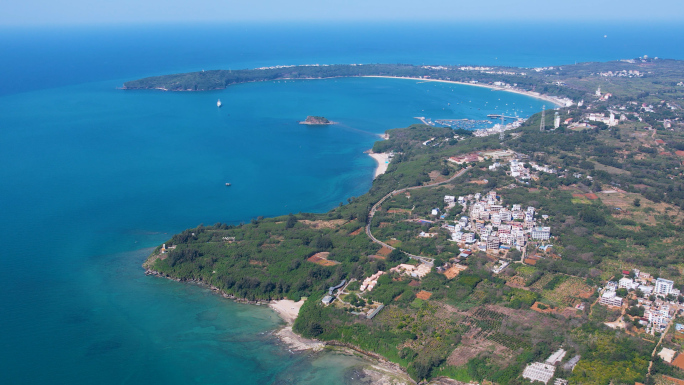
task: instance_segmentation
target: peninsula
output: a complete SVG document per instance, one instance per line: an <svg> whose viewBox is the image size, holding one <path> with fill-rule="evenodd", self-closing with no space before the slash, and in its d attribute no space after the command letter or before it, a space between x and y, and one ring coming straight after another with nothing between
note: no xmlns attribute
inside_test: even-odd
<svg viewBox="0 0 684 385"><path fill-rule="evenodd" d="M471 131L419 124L387 131L387 140L375 142L373 153L394 155L384 174L378 175L368 193L324 213L302 213L254 220L242 225L220 223L185 230L155 250L144 264L148 274L206 284L226 296L251 301L292 300L284 306L302 305L292 325L293 332L329 345L344 346L396 363L415 380L516 384L538 381L548 384L606 384L661 383L684 378L684 295L684 185L682 169L684 158L684 65L679 61L639 58L616 62L530 69L505 69L485 67L387 66L408 76L465 75L569 99L561 107L533 115L518 126L493 135L472 135ZM358 66L296 67L249 70L271 74L331 75L330 68L358 77ZM135 84L172 90L162 77ZM168 81L190 80L175 74Z"/></svg>

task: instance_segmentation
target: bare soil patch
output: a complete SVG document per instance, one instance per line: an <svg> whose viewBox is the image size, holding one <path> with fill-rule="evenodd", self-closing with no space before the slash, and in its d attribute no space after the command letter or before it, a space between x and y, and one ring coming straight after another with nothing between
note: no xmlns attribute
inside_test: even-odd
<svg viewBox="0 0 684 385"><path fill-rule="evenodd" d="M458 275L461 272L467 269L467 266L459 265L457 264L452 266L444 272L444 274L447 278L448 279L452 279Z"/></svg>
<svg viewBox="0 0 684 385"><path fill-rule="evenodd" d="M382 247L377 253L378 255L385 256L385 257L390 254L392 250L386 247Z"/></svg>
<svg viewBox="0 0 684 385"><path fill-rule="evenodd" d="M321 220L317 220L313 221L309 220L300 220L299 222L307 225L313 228L318 229L331 229L338 228L348 222L343 219L338 219L336 220L331 220L327 221Z"/></svg>
<svg viewBox="0 0 684 385"><path fill-rule="evenodd" d="M330 253L328 252L319 252L308 258L307 261L323 266L333 266L339 264L340 262L328 260L327 257L328 257Z"/></svg>
<svg viewBox="0 0 684 385"><path fill-rule="evenodd" d="M348 234L351 236L355 236L361 234L361 233L363 230L363 228L358 228L358 229Z"/></svg>

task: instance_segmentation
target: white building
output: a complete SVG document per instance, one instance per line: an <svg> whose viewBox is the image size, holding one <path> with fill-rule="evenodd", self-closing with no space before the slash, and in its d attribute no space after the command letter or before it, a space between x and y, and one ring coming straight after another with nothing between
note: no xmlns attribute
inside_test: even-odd
<svg viewBox="0 0 684 385"><path fill-rule="evenodd" d="M522 376L532 381L539 381L545 384L552 378L555 372L555 366L546 364L544 363L536 362L528 365L523 372Z"/></svg>
<svg viewBox="0 0 684 385"><path fill-rule="evenodd" d="M531 230L531 238L537 240L548 240L550 237L550 227L533 227Z"/></svg>
<svg viewBox="0 0 684 385"><path fill-rule="evenodd" d="M493 225L498 226L501 224L501 216L500 214L495 212L491 214L491 221Z"/></svg>
<svg viewBox="0 0 684 385"><path fill-rule="evenodd" d="M631 278L623 277L618 282L618 288L624 288L628 290L636 289L639 285L632 280Z"/></svg>
<svg viewBox="0 0 684 385"><path fill-rule="evenodd" d="M559 349L550 356L546 361L547 364L552 365L556 365L560 363L566 355L566 351L563 348Z"/></svg>
<svg viewBox="0 0 684 385"><path fill-rule="evenodd" d="M638 288L645 296L648 296L652 294L654 288L652 287L654 286L646 285L639 285Z"/></svg>
<svg viewBox="0 0 684 385"><path fill-rule="evenodd" d="M601 297L599 301L599 303L604 305L611 306L621 307L622 305L623 300L622 298L617 296L615 291L605 291L603 295Z"/></svg>
<svg viewBox="0 0 684 385"><path fill-rule="evenodd" d="M664 279L659 277L656 281L655 287L654 294L659 295L666 296L671 293L671 292L673 288L673 281Z"/></svg>

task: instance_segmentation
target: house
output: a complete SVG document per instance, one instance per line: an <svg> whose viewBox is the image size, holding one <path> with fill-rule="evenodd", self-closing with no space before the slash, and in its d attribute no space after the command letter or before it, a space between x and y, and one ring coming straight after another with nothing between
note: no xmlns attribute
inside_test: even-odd
<svg viewBox="0 0 684 385"><path fill-rule="evenodd" d="M379 271L364 280L360 287L360 291L363 292L367 290L370 291L377 285L377 281L380 276L385 273L383 271Z"/></svg>
<svg viewBox="0 0 684 385"><path fill-rule="evenodd" d="M623 277L618 282L618 288L626 288L627 290L631 290L636 289L639 285L632 280L631 278Z"/></svg>

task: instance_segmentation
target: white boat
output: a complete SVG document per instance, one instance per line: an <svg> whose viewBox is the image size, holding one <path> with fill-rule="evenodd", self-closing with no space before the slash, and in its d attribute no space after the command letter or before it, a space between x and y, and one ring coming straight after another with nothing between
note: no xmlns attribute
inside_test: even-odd
<svg viewBox="0 0 684 385"><path fill-rule="evenodd" d="M217 102L217 107L219 107L219 109L222 105L221 101L219 98Z"/></svg>

